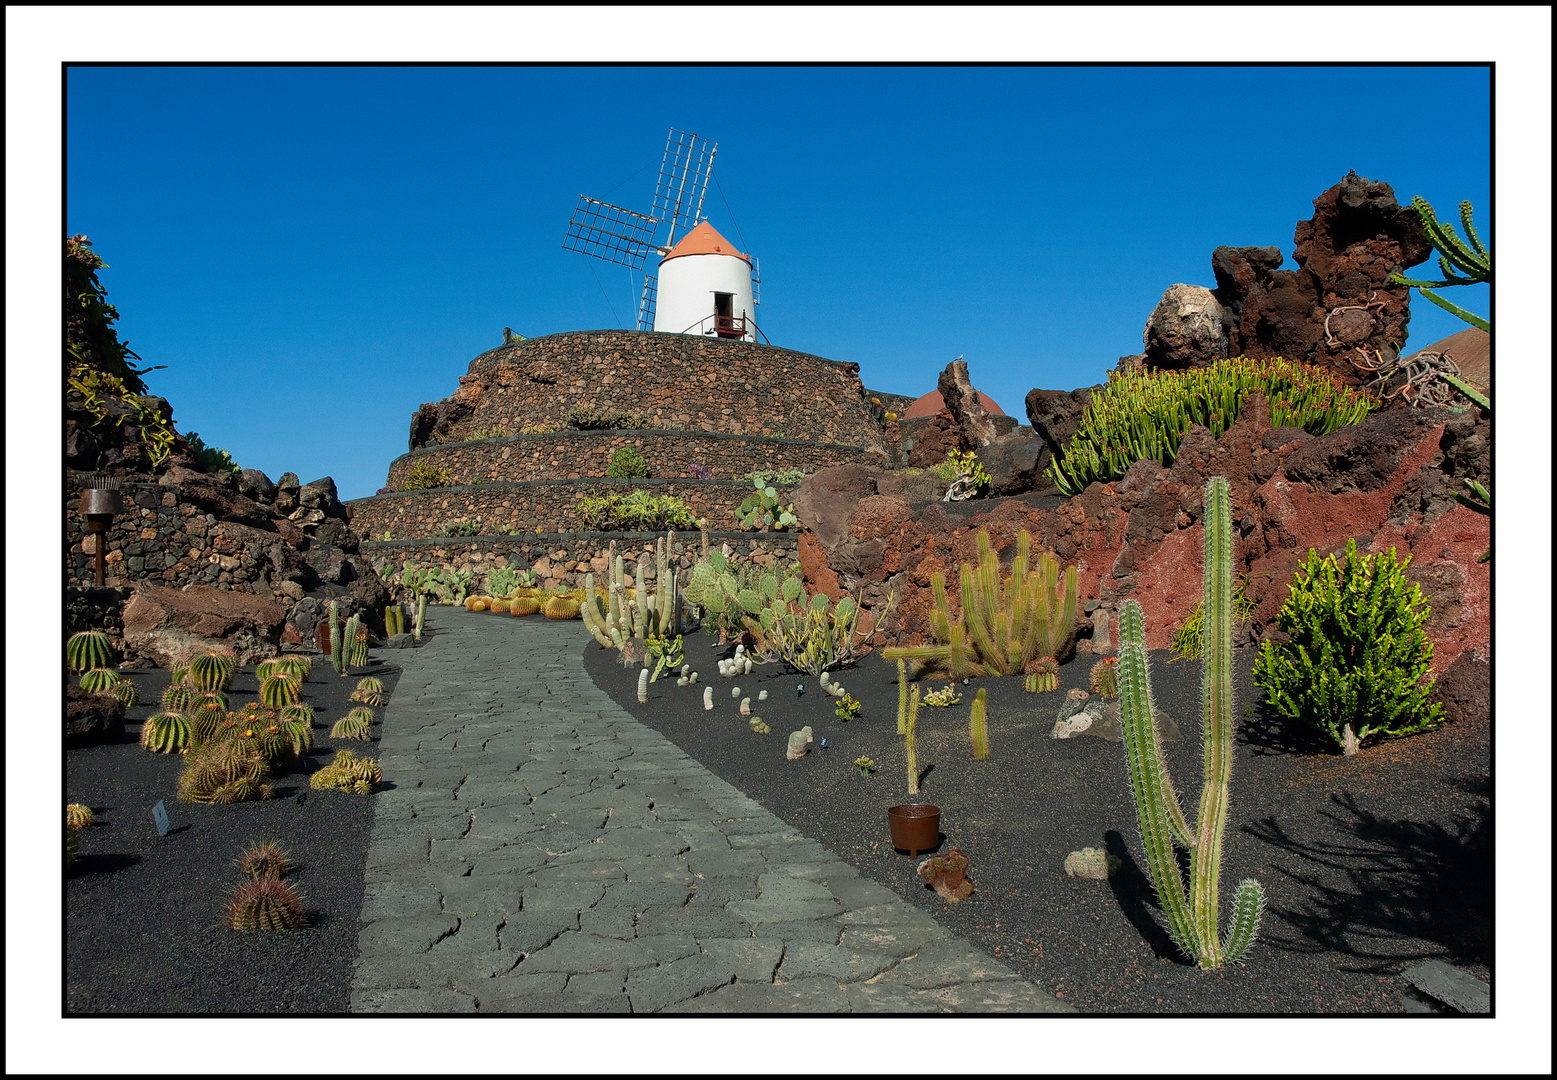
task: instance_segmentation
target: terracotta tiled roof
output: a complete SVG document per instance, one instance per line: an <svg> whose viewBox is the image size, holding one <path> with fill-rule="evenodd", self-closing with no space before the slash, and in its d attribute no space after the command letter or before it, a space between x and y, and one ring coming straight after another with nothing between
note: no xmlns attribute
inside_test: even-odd
<svg viewBox="0 0 1557 1080"><path fill-rule="evenodd" d="M945 408L944 399L938 390L924 395L913 402L903 414L903 419L935 415ZM993 416L1005 415L1000 407L990 398L982 392L977 392L980 402L987 413Z"/></svg>
<svg viewBox="0 0 1557 1080"><path fill-rule="evenodd" d="M678 242L665 257L665 260L685 255L708 254L724 254L750 261L748 256L740 252L705 220L699 223Z"/></svg>

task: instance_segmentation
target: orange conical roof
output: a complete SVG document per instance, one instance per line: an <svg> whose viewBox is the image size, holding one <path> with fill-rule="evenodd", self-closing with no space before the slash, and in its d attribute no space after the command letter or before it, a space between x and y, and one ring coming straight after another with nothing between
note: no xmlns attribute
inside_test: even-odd
<svg viewBox="0 0 1557 1080"><path fill-rule="evenodd" d="M703 220L677 242L661 262L681 256L703 254L719 254L733 256L750 262L749 257L735 249L733 245L714 229L708 221Z"/></svg>

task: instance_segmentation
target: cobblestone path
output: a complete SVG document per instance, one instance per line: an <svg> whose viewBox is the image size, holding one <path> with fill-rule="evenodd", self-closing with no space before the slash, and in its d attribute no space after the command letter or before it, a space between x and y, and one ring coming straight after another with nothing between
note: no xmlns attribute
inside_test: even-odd
<svg viewBox="0 0 1557 1080"><path fill-rule="evenodd" d="M383 719L381 753L387 788L377 795L351 1001L354 1013L887 1012L1071 1012L1075 1011L939 926L932 918L791 828L615 705L583 671L581 624L477 615L445 608L429 614L429 633L422 646L393 656L404 670Z"/></svg>

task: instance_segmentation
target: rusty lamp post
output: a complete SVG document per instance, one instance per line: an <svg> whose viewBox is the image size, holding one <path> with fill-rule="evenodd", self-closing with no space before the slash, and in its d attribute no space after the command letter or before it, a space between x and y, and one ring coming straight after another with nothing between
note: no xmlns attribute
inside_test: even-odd
<svg viewBox="0 0 1557 1080"><path fill-rule="evenodd" d="M115 515L122 511L123 505L118 478L95 473L81 493L79 511L87 521L88 533L96 537L95 550L95 583L97 587L105 587L106 532Z"/></svg>

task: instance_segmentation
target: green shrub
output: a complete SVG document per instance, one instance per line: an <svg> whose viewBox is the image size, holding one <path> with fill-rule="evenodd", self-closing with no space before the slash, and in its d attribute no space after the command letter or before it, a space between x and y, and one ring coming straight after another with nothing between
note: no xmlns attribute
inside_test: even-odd
<svg viewBox="0 0 1557 1080"><path fill-rule="evenodd" d="M612 494L603 496L592 493L579 499L575 506L577 516L587 529L602 531L661 531L669 528L694 529L698 527L696 517L684 501L672 496L653 497L644 489L637 489L625 495Z"/></svg>
<svg viewBox="0 0 1557 1080"><path fill-rule="evenodd" d="M449 486L451 475L448 469L437 467L424 462L415 465L408 473L401 489L405 491Z"/></svg>
<svg viewBox="0 0 1557 1080"><path fill-rule="evenodd" d="M197 432L190 432L185 436L194 454L199 470L207 474L216 474L224 472L237 473L241 471L240 466L233 461L228 451L212 447L207 447Z"/></svg>
<svg viewBox="0 0 1557 1080"><path fill-rule="evenodd" d="M566 421L569 426L581 430L635 429L653 428L658 426L651 417L641 414L608 409L576 408L567 413Z"/></svg>
<svg viewBox="0 0 1557 1080"><path fill-rule="evenodd" d="M1428 700L1433 680L1426 679L1434 649L1421 628L1430 615L1418 585L1403 574L1411 559L1398 564L1393 547L1387 554L1358 557L1355 539L1348 541L1343 565L1332 555L1322 559L1311 548L1307 566L1298 568L1276 625L1290 638L1285 643L1264 642L1254 667L1255 680L1281 715L1327 734L1345 748L1350 734L1357 745L1371 736L1401 736L1437 726L1443 720L1441 705Z"/></svg>
<svg viewBox="0 0 1557 1080"><path fill-rule="evenodd" d="M647 461L639 451L632 446L618 448L611 456L606 473L607 478L648 478L650 474Z"/></svg>
<svg viewBox="0 0 1557 1080"><path fill-rule="evenodd" d="M1135 461L1151 458L1171 467L1183 436L1193 424L1205 426L1217 438L1238 419L1245 393L1258 389L1271 405L1272 427L1295 426L1318 436L1361 421L1378 403L1366 395L1343 386L1326 370L1277 358L1257 361L1242 357L1219 360L1208 368L1150 373L1143 368L1111 373L1107 385L1097 392L1084 411L1079 428L1064 449L1063 460L1052 461L1046 472L1065 495L1079 494L1089 483L1117 481Z"/></svg>

